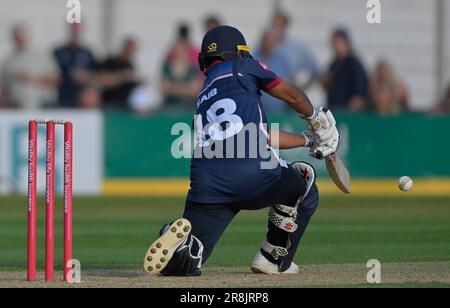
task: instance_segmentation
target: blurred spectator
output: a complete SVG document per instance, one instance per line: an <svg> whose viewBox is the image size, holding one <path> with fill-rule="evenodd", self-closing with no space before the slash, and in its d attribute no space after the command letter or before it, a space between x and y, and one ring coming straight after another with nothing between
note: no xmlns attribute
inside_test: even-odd
<svg viewBox="0 0 450 308"><path fill-rule="evenodd" d="M169 109L186 110L192 111L194 107L194 102L202 86L202 78L198 69L194 67L190 58L190 52L189 47L182 39L178 39L175 43L172 52L171 60L166 62L163 66L162 70L161 87L164 103L164 107Z"/></svg>
<svg viewBox="0 0 450 308"><path fill-rule="evenodd" d="M277 53L282 54L284 58L285 56L291 71L290 75L294 78L300 74L307 73L308 77L306 81L299 85L299 80L293 80L295 84L304 89L308 88L313 82L319 78L320 71L316 60L313 54L307 46L302 42L293 38L289 37L290 18L287 14L281 11L276 11L275 15L273 16L272 23L270 27L275 33L278 46L277 47Z"/></svg>
<svg viewBox="0 0 450 308"><path fill-rule="evenodd" d="M220 25L222 25L222 21L221 20L218 16L212 14L205 17L203 27L204 28L204 32L206 33L210 30Z"/></svg>
<svg viewBox="0 0 450 308"><path fill-rule="evenodd" d="M186 49L188 53L189 59L192 65L199 70L198 61L199 48L195 46L191 43L190 33L190 29L188 25L183 23L178 26L177 33L176 42L179 43L184 44ZM171 48L168 52L165 58L165 62L169 62L173 61L175 56L174 54L174 50Z"/></svg>
<svg viewBox="0 0 450 308"><path fill-rule="evenodd" d="M282 52L277 48L277 41L275 31L268 30L263 33L259 47L255 51L253 55L257 60L261 61L279 76L288 82L294 82L294 77L292 71L286 58ZM262 101L266 111L273 112L280 112L288 110L287 104L263 92L262 97Z"/></svg>
<svg viewBox="0 0 450 308"><path fill-rule="evenodd" d="M133 89L139 85L140 81L135 71L135 67L133 61L137 48L137 42L132 38L126 38L123 43L120 53L116 56L107 58L104 62L100 64L99 69L98 80L103 89L102 100L105 107L115 107L128 108L127 101Z"/></svg>
<svg viewBox="0 0 450 308"><path fill-rule="evenodd" d="M93 76L92 75L96 68L96 64L93 53L88 48L83 46L81 40L81 35L82 25L77 23L69 24L69 41L63 46L58 48L53 52L59 67L62 79L59 88L59 102L62 107L75 107L78 96L81 89L92 81Z"/></svg>
<svg viewBox="0 0 450 308"><path fill-rule="evenodd" d="M98 88L93 86L86 86L80 90L77 101L77 106L88 109L97 108L99 108L101 103L100 92Z"/></svg>
<svg viewBox="0 0 450 308"><path fill-rule="evenodd" d="M442 99L437 106L433 109L433 113L435 114L439 114L450 113L450 84L449 84L442 98Z"/></svg>
<svg viewBox="0 0 450 308"><path fill-rule="evenodd" d="M36 108L42 107L45 103L54 102L53 91L58 83L58 77L57 68L52 58L43 53L32 50L29 47L28 36L25 27L21 25L15 25L12 31L12 36L14 47L13 53L5 59L2 66L0 80L2 105L7 107Z"/></svg>
<svg viewBox="0 0 450 308"><path fill-rule="evenodd" d="M365 70L361 62L352 50L351 41L346 30L342 29L337 29L333 34L331 40L331 44L335 54L333 59L326 74L322 79L322 83L327 92L327 102L329 107L335 110L356 111L361 111L365 109L368 92L368 78Z"/></svg>
<svg viewBox="0 0 450 308"><path fill-rule="evenodd" d="M302 42L289 37L288 32L290 22L288 16L281 11L277 11L268 30L263 35L259 45L253 54L255 58L262 61L272 70L287 82L294 84L304 89L308 88L319 76L319 69L315 58L306 45ZM275 98L263 92L262 101L268 112L280 112L288 110L286 104ZM306 80L302 83L299 79L300 75L306 76Z"/></svg>
<svg viewBox="0 0 450 308"><path fill-rule="evenodd" d="M371 96L372 102L377 113L381 115L390 115L397 114L403 111L408 111L408 95L406 87L395 75L390 65L386 61L382 60L377 64L374 75L371 81Z"/></svg>

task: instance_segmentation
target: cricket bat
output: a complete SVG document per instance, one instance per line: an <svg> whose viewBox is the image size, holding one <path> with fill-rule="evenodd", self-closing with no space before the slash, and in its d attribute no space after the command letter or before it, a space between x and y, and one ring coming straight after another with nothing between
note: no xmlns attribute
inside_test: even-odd
<svg viewBox="0 0 450 308"><path fill-rule="evenodd" d="M326 158L326 167L329 174L331 178L335 184L342 192L347 193L351 193L351 181L350 174L348 170L342 161L336 153Z"/></svg>

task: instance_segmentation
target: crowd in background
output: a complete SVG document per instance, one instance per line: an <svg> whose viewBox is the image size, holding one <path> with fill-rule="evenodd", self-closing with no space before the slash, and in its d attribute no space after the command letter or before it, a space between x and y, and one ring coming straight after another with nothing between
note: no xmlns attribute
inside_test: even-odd
<svg viewBox="0 0 450 308"><path fill-rule="evenodd" d="M83 24L70 24L68 40L50 54L33 50L29 44L29 33L24 25L15 25L11 32L13 50L10 56L2 60L0 75L0 107L28 109L50 107L119 109L141 112L149 112L159 109L174 111L193 111L194 103L201 89L204 77L198 66L197 59L199 48L191 39L189 24L178 24L175 38L162 59L159 88L161 104L154 104L153 96L148 90L146 79L138 75L135 63L135 57L138 50L138 40L133 37L128 37L123 40L119 53L102 59L96 57L95 52L84 45L81 36L83 29ZM290 20L288 15L277 10L266 29L262 31L259 42L252 52L253 56L267 65L283 79L307 91L312 85L319 84L325 93L327 106L336 111L347 112L375 112L382 115L393 115L410 111L408 89L387 59L380 59L374 68L370 69L364 66L364 59L360 59L348 30L340 27L333 30L330 36L330 47L334 54L325 68L319 65L312 50L303 42L289 35ZM261 99L268 112L284 112L288 109L286 104L264 93ZM450 112L450 86L432 112L439 113ZM206 17L202 24L205 32L223 23L220 17L212 15Z"/></svg>

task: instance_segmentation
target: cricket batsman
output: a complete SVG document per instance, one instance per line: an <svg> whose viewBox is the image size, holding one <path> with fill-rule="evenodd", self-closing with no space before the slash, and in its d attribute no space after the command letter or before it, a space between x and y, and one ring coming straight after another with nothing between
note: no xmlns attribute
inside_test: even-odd
<svg viewBox="0 0 450 308"><path fill-rule="evenodd" d="M242 210L256 210L268 208L268 229L266 237L251 264L251 270L256 273L273 274L294 274L299 272L299 268L293 261L303 235L311 218L318 206L319 198L315 170L305 162L287 163L278 156L273 148L284 149L308 147L311 156L322 159L335 153L339 143L339 135L332 112L323 108L314 108L305 93L286 83L265 65L252 57L244 37L240 31L230 26L219 26L207 32L203 40L198 59L200 67L207 77L196 104L196 114L193 121L196 139L193 157L191 161L190 188L186 199L184 217L164 226L160 232L160 237L149 247L144 260L144 269L150 274L161 274L167 276L201 276L201 266L208 260L217 242L233 218ZM270 128L260 99L261 90L285 102L307 123L308 131L301 134L292 134Z"/></svg>

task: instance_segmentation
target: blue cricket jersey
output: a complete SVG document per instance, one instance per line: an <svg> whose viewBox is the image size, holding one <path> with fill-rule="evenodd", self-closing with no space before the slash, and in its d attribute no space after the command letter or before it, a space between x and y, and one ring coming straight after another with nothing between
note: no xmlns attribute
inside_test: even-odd
<svg viewBox="0 0 450 308"><path fill-rule="evenodd" d="M262 63L250 58L242 58L213 64L206 72L206 80L197 101L197 109L194 121L194 129L196 133L196 141L194 155L191 161L190 186L187 201L198 203L222 203L239 202L250 200L263 192L281 177L281 166L287 166L267 144L268 138L267 119L260 100L261 90L269 90L280 84L283 80ZM276 157L276 162L272 168L262 168L262 163L272 159ZM256 137L257 141L247 137L251 135L250 131L255 131L247 128L256 128ZM245 144L244 152L239 147ZM268 151L273 155L268 159ZM213 156L205 154L208 150ZM255 145L258 149L255 156Z"/></svg>

